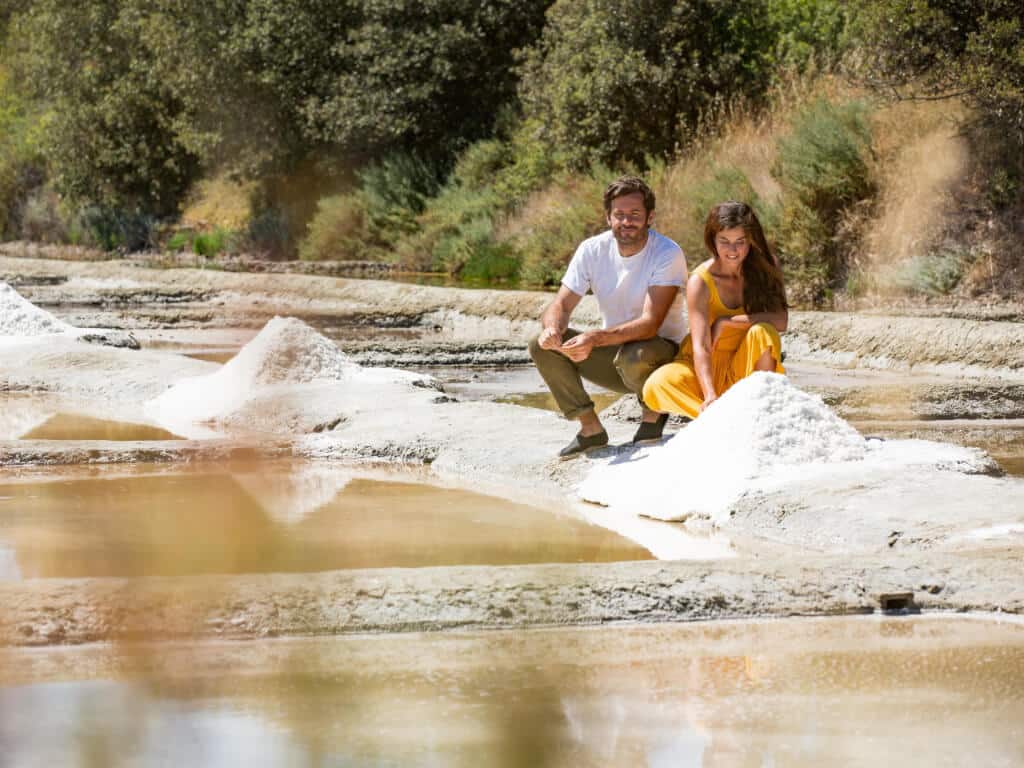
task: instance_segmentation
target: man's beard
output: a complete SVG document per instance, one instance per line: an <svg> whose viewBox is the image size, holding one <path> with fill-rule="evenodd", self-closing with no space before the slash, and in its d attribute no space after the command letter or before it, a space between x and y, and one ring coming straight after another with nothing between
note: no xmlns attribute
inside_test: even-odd
<svg viewBox="0 0 1024 768"><path fill-rule="evenodd" d="M613 229L613 235L619 245L626 246L633 246L644 243L646 239L648 227L637 227L628 231L625 228Z"/></svg>

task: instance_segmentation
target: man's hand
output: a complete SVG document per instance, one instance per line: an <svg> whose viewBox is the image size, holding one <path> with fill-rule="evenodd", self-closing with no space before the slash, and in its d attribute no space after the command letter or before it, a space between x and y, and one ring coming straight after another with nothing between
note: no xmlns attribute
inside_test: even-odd
<svg viewBox="0 0 1024 768"><path fill-rule="evenodd" d="M559 351L574 362L578 363L586 360L589 356L594 346L594 334L590 331L578 334L560 346Z"/></svg>
<svg viewBox="0 0 1024 768"><path fill-rule="evenodd" d="M555 350L559 350L562 345L562 336L560 331L552 328L544 328L538 338L538 344L542 349Z"/></svg>

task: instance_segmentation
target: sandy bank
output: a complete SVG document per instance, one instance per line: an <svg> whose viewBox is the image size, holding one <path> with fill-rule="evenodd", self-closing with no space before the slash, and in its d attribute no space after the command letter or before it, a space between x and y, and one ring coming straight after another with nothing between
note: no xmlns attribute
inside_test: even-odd
<svg viewBox="0 0 1024 768"><path fill-rule="evenodd" d="M46 580L0 586L0 646L67 644L134 638L244 638L298 635L437 630L460 628L523 628L547 626L871 613L904 603L884 598L912 592L912 610L1024 613L1024 597L1017 554L1004 549L973 555L902 554L899 558L803 556L798 562L749 558L711 563L673 562L454 568L397 569L290 575L150 579Z"/></svg>

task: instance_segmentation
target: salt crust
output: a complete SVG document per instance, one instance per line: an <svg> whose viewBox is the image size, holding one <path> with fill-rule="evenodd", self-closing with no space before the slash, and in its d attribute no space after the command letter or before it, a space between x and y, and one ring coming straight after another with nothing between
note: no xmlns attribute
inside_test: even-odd
<svg viewBox="0 0 1024 768"><path fill-rule="evenodd" d="M593 468L577 490L584 500L664 520L684 520L694 515L721 522L728 516L728 506L746 492L765 487L780 487L826 468L850 467L861 461L865 472L880 461L971 471L972 462L979 461L975 451L923 441L869 442L828 408L820 398L796 388L784 375L758 372L738 382L696 420L663 445L654 446L614 458Z"/></svg>
<svg viewBox="0 0 1024 768"><path fill-rule="evenodd" d="M46 311L32 304L6 283L0 281L0 336L28 337L52 334L68 333L76 329Z"/></svg>

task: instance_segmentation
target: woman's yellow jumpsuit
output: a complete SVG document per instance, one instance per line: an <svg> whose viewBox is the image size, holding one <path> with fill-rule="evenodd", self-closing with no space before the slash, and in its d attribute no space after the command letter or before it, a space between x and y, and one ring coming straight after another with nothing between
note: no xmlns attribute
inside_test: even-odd
<svg viewBox="0 0 1024 768"><path fill-rule="evenodd" d="M786 373L780 361L782 346L778 332L772 324L761 322L746 328L725 326L711 355L712 373L716 393L720 396L734 384L754 371L756 363L767 349L771 349L776 365L775 372ZM688 333L675 360L656 369L648 378L643 389L643 399L648 408L658 412L684 414L696 419L705 398L696 373L692 338ZM729 309L721 300L713 278L704 264L694 270L704 281L709 289L708 320L710 328L719 317L743 314L744 308Z"/></svg>

